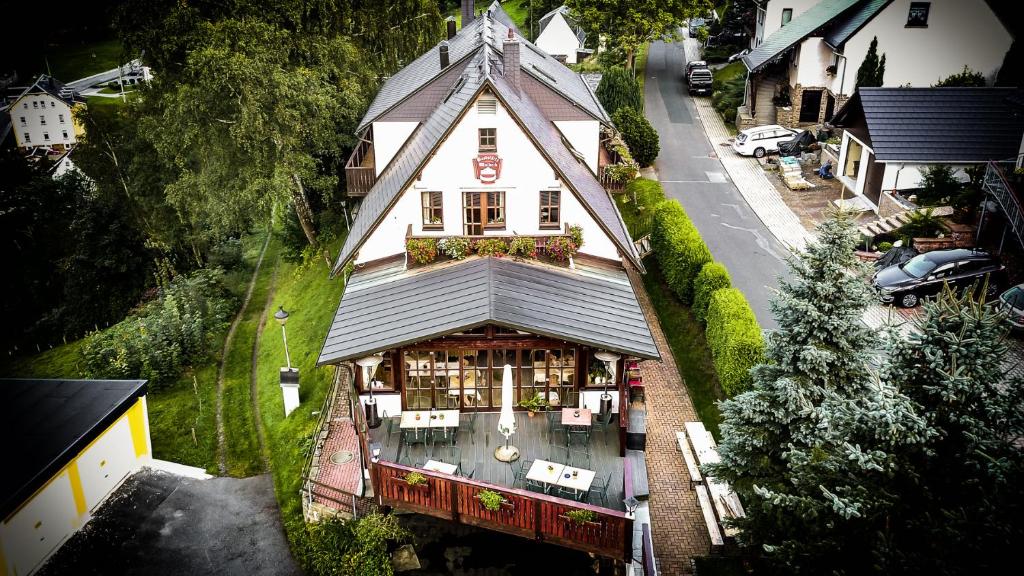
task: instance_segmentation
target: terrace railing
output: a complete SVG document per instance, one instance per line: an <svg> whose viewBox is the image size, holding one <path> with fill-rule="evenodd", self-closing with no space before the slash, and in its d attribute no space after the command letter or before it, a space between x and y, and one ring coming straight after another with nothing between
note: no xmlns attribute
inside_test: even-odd
<svg viewBox="0 0 1024 576"><path fill-rule="evenodd" d="M365 196L376 182L376 167L374 161L365 161L368 155L372 154L373 142L362 138L345 165L346 189L349 196Z"/></svg>
<svg viewBox="0 0 1024 576"><path fill-rule="evenodd" d="M1007 221L1016 236L1022 247L1024 247L1024 210L1017 192L1009 182L999 163L995 162L989 162L984 176L983 185L986 191L996 199L1004 213Z"/></svg>
<svg viewBox="0 0 1024 576"><path fill-rule="evenodd" d="M543 541L574 549L627 561L632 560L633 519L622 512L519 489L495 485L467 478L438 473L380 460L373 465L376 470L375 491L382 505L433 516L461 523ZM496 512L486 509L477 496L485 489L499 493L504 501ZM594 513L594 522L578 523L566 516L567 511L586 509ZM403 479L409 472L417 472L426 478L426 484L411 486Z"/></svg>

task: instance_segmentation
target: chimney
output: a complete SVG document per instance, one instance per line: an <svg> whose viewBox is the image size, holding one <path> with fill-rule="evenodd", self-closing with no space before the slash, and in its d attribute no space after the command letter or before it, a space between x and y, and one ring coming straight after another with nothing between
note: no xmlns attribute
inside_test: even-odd
<svg viewBox="0 0 1024 576"><path fill-rule="evenodd" d="M456 34L456 23L454 17L447 17L446 21L447 39L452 39Z"/></svg>
<svg viewBox="0 0 1024 576"><path fill-rule="evenodd" d="M516 37L513 29L509 27L508 36L503 43L503 76L517 92L520 88L520 43Z"/></svg>
<svg viewBox="0 0 1024 576"><path fill-rule="evenodd" d="M446 69L449 65L449 45L447 41L442 41L439 46L440 66L442 70Z"/></svg>
<svg viewBox="0 0 1024 576"><path fill-rule="evenodd" d="M462 28L466 28L475 18L474 9L474 0L461 0L461 8Z"/></svg>

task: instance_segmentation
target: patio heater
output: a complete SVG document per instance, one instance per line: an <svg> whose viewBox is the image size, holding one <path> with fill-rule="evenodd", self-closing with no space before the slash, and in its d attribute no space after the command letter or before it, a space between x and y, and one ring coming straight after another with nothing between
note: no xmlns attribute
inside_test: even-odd
<svg viewBox="0 0 1024 576"><path fill-rule="evenodd" d="M600 413L602 416L607 414L612 408L612 397L608 392L608 380L615 382L615 366L620 357L618 354L608 351L599 351L594 354L595 358L603 362L607 365L610 376L604 380L604 389L600 398Z"/></svg>
<svg viewBox="0 0 1024 576"><path fill-rule="evenodd" d="M515 433L517 428L513 410L513 381L511 365L505 363L503 375L501 394L501 410L498 422L498 432L505 436L505 445L495 449L494 455L497 460L510 463L518 459L520 455L518 448L509 444L510 436Z"/></svg>
<svg viewBox="0 0 1024 576"><path fill-rule="evenodd" d="M275 320L279 323L282 329L282 335L284 344L287 367L280 368L280 386L282 390L284 408L286 417L300 404L299 393L299 369L291 367L286 331L285 325L289 317L289 313L283 309L283 306L279 306L279 310L274 315Z"/></svg>
<svg viewBox="0 0 1024 576"><path fill-rule="evenodd" d="M369 428L377 428L382 424L378 414L376 399L373 396L373 384L371 378L377 367L382 363L383 359L382 354L371 354L371 355L357 359L355 363L363 369L363 381L366 383L369 390L369 397L365 402L364 406L367 424Z"/></svg>

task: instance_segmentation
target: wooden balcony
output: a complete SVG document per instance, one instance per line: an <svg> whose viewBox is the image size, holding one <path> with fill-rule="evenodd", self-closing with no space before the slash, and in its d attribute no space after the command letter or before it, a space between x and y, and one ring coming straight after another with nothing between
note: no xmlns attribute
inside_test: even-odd
<svg viewBox="0 0 1024 576"><path fill-rule="evenodd" d="M372 140L362 139L352 154L345 165L346 186L347 194L354 197L365 196L376 182L376 171L374 150Z"/></svg>
<svg viewBox="0 0 1024 576"><path fill-rule="evenodd" d="M612 179L606 170L607 165L602 165L598 167L598 177L601 183L605 188L607 190L612 193L621 192L625 189L625 182L619 182Z"/></svg>

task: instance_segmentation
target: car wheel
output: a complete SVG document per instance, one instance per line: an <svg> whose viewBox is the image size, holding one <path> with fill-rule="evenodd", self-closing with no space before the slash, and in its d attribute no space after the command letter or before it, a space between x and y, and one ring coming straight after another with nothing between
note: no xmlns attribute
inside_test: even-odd
<svg viewBox="0 0 1024 576"><path fill-rule="evenodd" d="M763 147L759 147L754 150L754 156L757 158L761 158L765 156L766 152L766 151Z"/></svg>
<svg viewBox="0 0 1024 576"><path fill-rule="evenodd" d="M916 294L908 293L900 297L900 302L901 306L908 308L915 307L919 302L919 298Z"/></svg>

